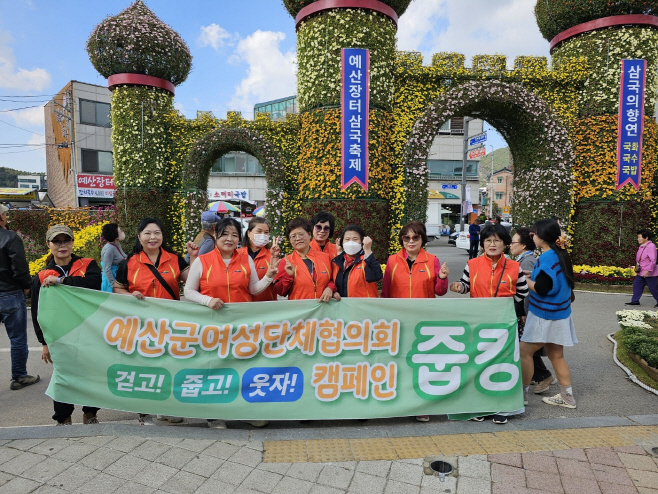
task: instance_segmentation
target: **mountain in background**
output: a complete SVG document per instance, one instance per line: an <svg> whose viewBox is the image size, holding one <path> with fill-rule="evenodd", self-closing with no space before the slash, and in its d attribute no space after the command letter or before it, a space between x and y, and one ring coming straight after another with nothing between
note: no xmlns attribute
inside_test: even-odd
<svg viewBox="0 0 658 494"><path fill-rule="evenodd" d="M20 175L45 175L45 173L39 173L35 174L30 172L21 171L10 168L4 167L0 167L0 187L5 187L14 188L18 187L17 176Z"/></svg>
<svg viewBox="0 0 658 494"><path fill-rule="evenodd" d="M491 153L487 154L480 159L479 164L479 171L480 187L486 186L488 182L488 178L491 174L492 154L493 156L493 165L494 173L504 168L511 168L513 164L513 160L510 152L509 147L496 149Z"/></svg>

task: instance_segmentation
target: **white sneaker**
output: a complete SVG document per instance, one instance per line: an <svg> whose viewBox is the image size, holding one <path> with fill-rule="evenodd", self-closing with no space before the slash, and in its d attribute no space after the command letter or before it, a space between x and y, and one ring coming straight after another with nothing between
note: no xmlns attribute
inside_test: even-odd
<svg viewBox="0 0 658 494"><path fill-rule="evenodd" d="M567 402L562 398L561 393L559 393L551 397L545 397L542 401L547 404L552 405L560 406L572 409L576 409L576 404L571 404Z"/></svg>
<svg viewBox="0 0 658 494"><path fill-rule="evenodd" d="M218 419L208 419L207 422L208 428L225 429L227 428L226 422L224 420Z"/></svg>
<svg viewBox="0 0 658 494"><path fill-rule="evenodd" d="M259 428L268 425L268 421L264 420L244 420L240 422L242 422Z"/></svg>

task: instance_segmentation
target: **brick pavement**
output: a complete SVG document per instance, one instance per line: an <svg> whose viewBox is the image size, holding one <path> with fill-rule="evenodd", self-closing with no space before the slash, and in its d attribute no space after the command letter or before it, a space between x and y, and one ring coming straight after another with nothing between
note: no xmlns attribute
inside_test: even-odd
<svg viewBox="0 0 658 494"><path fill-rule="evenodd" d="M208 434L209 439L199 438L203 431L197 431L189 438L152 435L142 427L126 428L136 434L100 435L102 428L93 426L66 427L72 437L0 440L0 494L124 493L129 494L171 493L302 494L378 493L395 494L520 494L531 493L590 494L658 494L658 459L647 452L658 445L658 426L591 428L589 436L616 444L624 431L627 443L632 441L639 444L617 446L579 447L568 445L584 441L583 429L526 432L526 444L547 444L541 440L542 432L565 439L556 450L533 451L518 441L516 450L486 454L486 450L500 450L499 435L511 442L510 432L466 434L411 438L327 439L292 441L264 441L232 439L219 434ZM443 481L424 472L423 457L413 455L430 450L434 459L460 442L469 452L452 456L457 475ZM285 452L291 458L289 462L271 461ZM477 447L485 454L471 454Z"/></svg>

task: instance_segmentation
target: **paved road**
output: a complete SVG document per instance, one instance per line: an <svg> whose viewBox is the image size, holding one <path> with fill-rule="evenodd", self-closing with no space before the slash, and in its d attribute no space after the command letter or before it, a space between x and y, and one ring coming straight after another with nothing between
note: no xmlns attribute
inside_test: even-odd
<svg viewBox="0 0 658 494"><path fill-rule="evenodd" d="M542 404L540 396L533 396L525 414L513 420L542 419L565 417L627 416L655 413L658 408L658 397L629 382L622 371L612 361L612 346L605 336L618 330L615 312L624 308L624 303L629 299L628 295L603 294L578 292L574 306L574 318L579 344L564 351L571 368L574 391L579 407L574 411ZM52 367L40 361L40 350L30 322L28 329L30 348L36 348L29 353L28 372L41 374L42 382L19 391L10 391L9 386L10 370L9 343L5 330L0 330L0 376L6 376L5 384L0 386L0 426L52 425L52 401L44 394L52 372ZM466 251L447 245L446 239L431 243L428 250L438 256L441 262L449 262L451 280L458 279L468 258ZM334 421L306 423L280 421L271 423L268 428L283 429L324 426L328 429L351 424L362 427L360 423L349 421ZM136 421L134 413L104 410L98 415L102 422ZM386 427L405 424L415 428L424 426L406 418L369 420L368 427ZM249 427L236 422L228 424L234 428ZM205 422L195 419L191 424L201 426ZM78 409L74 421L79 423L81 413ZM646 298L644 309L654 305ZM459 297L463 296L449 292L445 297ZM550 391L556 393L558 388L556 384ZM436 417L433 421L443 421L444 417Z"/></svg>

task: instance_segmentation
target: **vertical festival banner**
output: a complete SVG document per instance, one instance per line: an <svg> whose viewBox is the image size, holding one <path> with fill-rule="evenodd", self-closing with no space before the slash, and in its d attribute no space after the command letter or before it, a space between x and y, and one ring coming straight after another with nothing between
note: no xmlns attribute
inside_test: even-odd
<svg viewBox="0 0 658 494"><path fill-rule="evenodd" d="M368 188L368 135L369 113L369 50L363 49L343 48L341 54L341 106L342 110L341 131L342 155L342 190L346 189L354 182L359 183L367 192Z"/></svg>
<svg viewBox="0 0 658 494"><path fill-rule="evenodd" d="M616 189L620 189L629 182L639 191L641 178L642 144L646 71L646 60L631 59L633 60L623 59L621 63L621 73L620 98L618 124L617 170Z"/></svg>

